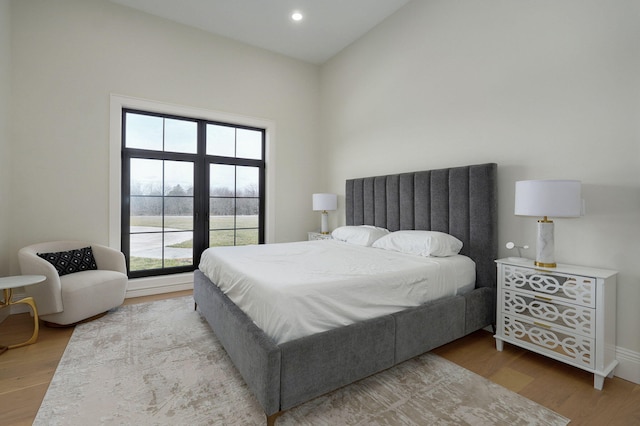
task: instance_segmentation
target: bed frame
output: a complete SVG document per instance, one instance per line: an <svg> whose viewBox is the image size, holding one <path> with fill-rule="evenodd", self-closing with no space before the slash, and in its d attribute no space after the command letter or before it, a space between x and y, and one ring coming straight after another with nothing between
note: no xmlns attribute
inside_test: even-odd
<svg viewBox="0 0 640 426"><path fill-rule="evenodd" d="M492 163L428 171L346 180L346 225L373 225L394 231L412 229L441 231L454 235L464 243L461 253L475 260L477 275L475 289L465 294L441 299L413 308L277 345L198 269L194 276L194 298L198 310L208 322L265 412L268 424L272 425L280 413L321 395L381 371L482 328L495 323L497 232L496 164Z"/></svg>

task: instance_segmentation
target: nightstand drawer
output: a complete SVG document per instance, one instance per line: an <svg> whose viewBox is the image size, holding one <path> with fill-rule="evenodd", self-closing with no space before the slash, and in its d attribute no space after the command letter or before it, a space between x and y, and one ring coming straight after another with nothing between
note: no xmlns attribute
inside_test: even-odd
<svg viewBox="0 0 640 426"><path fill-rule="evenodd" d="M571 275L529 268L519 267L511 265L504 265L504 289L520 290L530 294L540 293L552 295L557 299L567 302L589 307L594 308L596 304L596 299L595 295L596 287L596 279L591 277L587 277L576 275Z"/></svg>
<svg viewBox="0 0 640 426"><path fill-rule="evenodd" d="M586 337L595 338L595 326L594 309L564 302L560 300L556 300L553 296L534 295L506 290L503 293L504 300L502 305L504 313L527 317L532 321L540 320L545 323L564 329L568 332L578 333Z"/></svg>
<svg viewBox="0 0 640 426"><path fill-rule="evenodd" d="M541 321L527 321L513 316L503 315L502 319L504 328L503 335L512 341L521 343L523 346L543 354L547 354L559 359L569 361L575 364L588 368L594 368L595 363L593 357L594 339L589 338L578 335L572 335L564 333L552 325L546 323Z"/></svg>

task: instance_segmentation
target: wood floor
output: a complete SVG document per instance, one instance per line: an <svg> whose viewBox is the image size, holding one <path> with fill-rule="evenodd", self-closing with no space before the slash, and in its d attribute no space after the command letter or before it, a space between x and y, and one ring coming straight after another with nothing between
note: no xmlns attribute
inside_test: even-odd
<svg viewBox="0 0 640 426"><path fill-rule="evenodd" d="M435 353L447 359L549 408L571 419L570 425L640 425L640 386L618 378L606 379L603 390L599 392L593 388L593 376L586 372L506 344L503 352L496 351L493 337L487 331L480 331L434 350ZM0 425L31 425L55 371L57 365L72 334L72 329L41 327L38 341L32 345L10 350L0 355ZM34 324L28 314L11 315L0 326L0 345L6 345L29 339ZM126 300L125 304L137 303L192 294L188 291Z"/></svg>

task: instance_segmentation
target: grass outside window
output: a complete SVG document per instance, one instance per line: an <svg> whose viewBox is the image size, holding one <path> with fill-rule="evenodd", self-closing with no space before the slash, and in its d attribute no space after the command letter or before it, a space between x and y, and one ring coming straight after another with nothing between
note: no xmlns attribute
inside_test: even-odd
<svg viewBox="0 0 640 426"><path fill-rule="evenodd" d="M210 216L209 247L258 244L258 215L248 215L246 216ZM160 238L163 232L172 233L167 230L186 231L192 231L193 221L192 216L164 216L164 225L162 216L131 216L130 224L132 233L158 234ZM176 267L190 265L193 257L177 258L165 258L163 266L163 260L159 258L138 256L132 251L130 261L130 270L143 270ZM193 237L173 244L167 245L167 248L193 249Z"/></svg>

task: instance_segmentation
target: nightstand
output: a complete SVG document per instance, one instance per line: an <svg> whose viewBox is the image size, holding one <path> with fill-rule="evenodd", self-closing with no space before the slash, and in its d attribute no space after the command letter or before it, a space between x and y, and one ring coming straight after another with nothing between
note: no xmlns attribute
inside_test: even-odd
<svg viewBox="0 0 640 426"><path fill-rule="evenodd" d="M526 263L502 259L496 261L498 270L497 331L495 337L497 350L502 351L504 342L510 343L588 371L594 374L594 388L601 390L606 376L611 377L618 362L615 358L616 310L616 271L560 264L555 268L539 268L534 266L532 261Z"/></svg>
<svg viewBox="0 0 640 426"><path fill-rule="evenodd" d="M332 239L332 238L331 234L323 234L319 232L308 232L308 239L309 241L318 240L328 240Z"/></svg>

